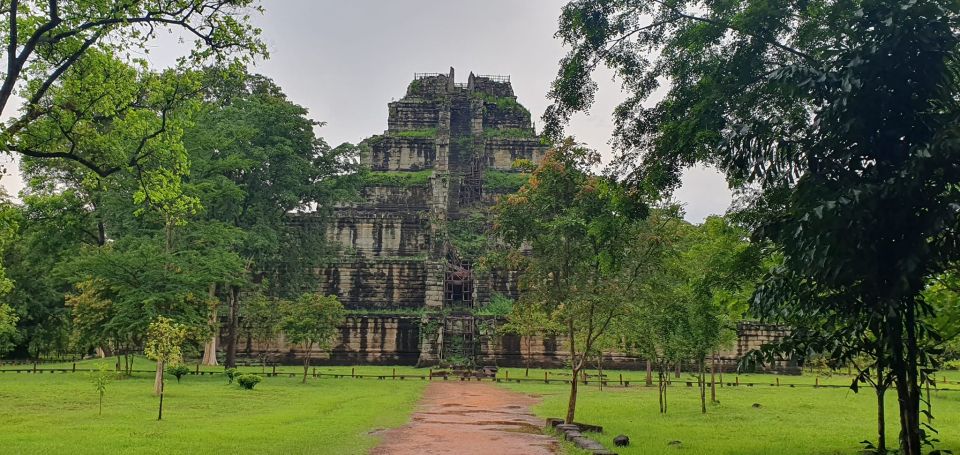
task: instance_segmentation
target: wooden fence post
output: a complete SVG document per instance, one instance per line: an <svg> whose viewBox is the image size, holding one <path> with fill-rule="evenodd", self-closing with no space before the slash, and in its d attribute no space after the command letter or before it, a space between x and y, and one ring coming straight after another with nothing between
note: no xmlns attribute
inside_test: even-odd
<svg viewBox="0 0 960 455"><path fill-rule="evenodd" d="M355 367L352 367L351 370L351 377L355 377Z"/></svg>
<svg viewBox="0 0 960 455"><path fill-rule="evenodd" d="M778 386L780 386L780 381L778 376L776 379L776 386L780 387Z"/></svg>
<svg viewBox="0 0 960 455"><path fill-rule="evenodd" d="M548 372L546 371L544 371L544 381L545 383L549 383L548 378Z"/></svg>
<svg viewBox="0 0 960 455"><path fill-rule="evenodd" d="M392 370L392 375L393 379L396 379L396 370L394 367Z"/></svg>
<svg viewBox="0 0 960 455"><path fill-rule="evenodd" d="M739 386L739 376L736 376L735 379L735 385L738 386Z"/></svg>
<svg viewBox="0 0 960 455"><path fill-rule="evenodd" d="M620 373L619 376L619 380L620 386L621 386L625 385L623 384L623 380L622 373Z"/></svg>

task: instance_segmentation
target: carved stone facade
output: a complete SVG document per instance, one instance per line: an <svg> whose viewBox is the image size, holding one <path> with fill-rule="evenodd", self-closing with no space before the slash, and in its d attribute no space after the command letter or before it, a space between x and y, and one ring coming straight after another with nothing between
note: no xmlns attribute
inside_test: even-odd
<svg viewBox="0 0 960 455"><path fill-rule="evenodd" d="M323 291L339 296L347 308L364 312L406 314L413 310L444 311L447 323L430 323L430 315L422 318L366 317L350 321L341 344L333 353L331 361L396 361L431 364L448 355L480 356L482 352L472 315L474 309L487 304L494 292L516 297L516 273L498 270L479 273L472 267L477 254L468 243L482 237L490 208L499 196L513 190L502 186L503 180L522 182L523 176L513 169L516 159L537 163L547 149L534 131L529 112L518 103L508 77L469 75L466 85L456 83L453 68L446 74L420 74L411 82L403 99L389 103L386 132L362 142L363 163L369 172L358 203L338 208L327 230L327 238L341 245L344 252L338 262L319 272ZM420 349L415 357L407 344L392 342L367 352L368 346L380 346L374 339L364 340L360 334L378 339L404 338L408 344L411 335L400 335L415 329ZM388 355L383 349L404 345L404 349ZM502 184L486 185L492 177ZM428 335L420 328L433 327Z"/></svg>
<svg viewBox="0 0 960 455"><path fill-rule="evenodd" d="M457 84L453 68L446 74L417 74L402 99L389 103L387 131L362 142L363 163L369 170L358 203L339 207L326 229L327 240L340 244L343 252L337 262L318 272L322 291L338 296L345 306L356 314L343 326L339 344L331 351L314 354L321 362L362 364L367 363L431 365L451 357L470 358L480 364L525 365L527 342L514 336L495 337L484 335L484 322L473 311L489 303L494 294L517 298L517 272L506 270L477 271L472 267L489 220L489 210L500 196L517 190L525 177L513 169L517 159L537 164L546 152L545 141L535 133L529 112L518 103L508 77L469 75L466 84ZM562 339L537 337L529 343L533 365L556 366L565 361ZM736 350L723 356L733 362L757 342L778 335L759 326L744 329ZM279 342L271 346L251 346L252 350L268 350L290 360L303 354L295 347ZM611 366L640 367L638 359L615 355L609 358Z"/></svg>
<svg viewBox="0 0 960 455"><path fill-rule="evenodd" d="M328 351L318 349L313 352L314 363L346 365L369 364L400 365L422 365L423 331L428 329L422 318L409 316L358 316L349 318L343 327L337 345ZM556 367L564 365L569 357L562 337L522 337L507 335L495 337L479 335L480 355L477 359L478 364L518 367ZM736 345L719 352L717 371L732 372L737 370L739 360L751 350L759 347L764 343L774 341L788 333L786 328L742 321L737 328L738 340ZM301 347L288 345L281 340L266 346L250 345L253 351L271 351L273 359L297 364L304 354ZM613 369L645 369L645 361L635 356L613 353L605 355L605 367ZM799 367L795 362L787 360L763 367L765 371L787 374L799 374Z"/></svg>

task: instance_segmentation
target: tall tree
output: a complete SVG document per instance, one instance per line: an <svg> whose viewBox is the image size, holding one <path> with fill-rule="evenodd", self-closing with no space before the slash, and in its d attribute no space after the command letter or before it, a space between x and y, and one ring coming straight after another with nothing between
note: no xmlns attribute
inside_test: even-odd
<svg viewBox="0 0 960 455"><path fill-rule="evenodd" d="M329 256L324 237L315 232L303 233L304 228L291 223L290 214L295 211L313 211L316 218L331 208L335 202L351 194L352 187L343 185L350 179L341 177L352 170L352 163L341 149L335 151L315 135L314 129L322 124L310 119L305 108L290 101L278 86L268 78L232 68L207 70L204 91L206 101L201 107L194 126L186 132L185 141L192 168L184 190L198 197L203 209L200 218L204 223L235 230L238 236L229 248L245 261L246 275L242 281L231 283L218 283L227 301L227 327L226 367L235 367L242 302L241 296L249 294L257 282L267 277L268 293L277 297L292 298L309 289L287 286L299 276L311 273L321 261Z"/></svg>
<svg viewBox="0 0 960 455"><path fill-rule="evenodd" d="M57 122L71 105L58 105L50 93L57 87L66 88L64 80L79 67L94 68L89 77L98 78L109 85L118 80L96 62L98 56L144 51L159 32L178 31L194 39L195 45L186 60L192 62L231 59L246 61L265 52L265 46L258 38L260 31L250 24L250 14L260 9L254 0L187 0L157 1L153 0L64 2L59 0L7 0L0 3L0 33L5 38L6 56L0 91L0 114L11 115L14 94L23 99L20 114L0 129L0 146L6 151L39 158L57 158L77 161L103 177L124 168L132 168L149 155L137 148L123 150L120 157L103 150L86 150L60 146L60 141L48 144L29 140L35 122ZM128 116L124 109L111 109L98 117L107 121ZM123 100L108 96L99 99L98 104L105 105L135 107ZM80 130L62 130L59 139L68 140ZM72 114L87 114L84 105L75 105ZM136 87L112 87L118 95ZM96 84L84 84L87 90L97 91Z"/></svg>
<svg viewBox="0 0 960 455"><path fill-rule="evenodd" d="M679 1L583 0L569 3L562 14L559 35L571 47L551 92L556 104L548 111L548 123L554 131L574 112L590 106L596 89L589 76L600 63L612 68L631 95L617 108L615 140L624 170L655 188L673 188L683 168L699 161L719 166L733 184L748 184L759 191L764 213L754 234L779 246L785 262L775 275L789 274L790 279L771 278L757 295L766 308L775 308L789 282L811 283L836 298L812 300L805 311L821 311L827 320L883 320L882 338L896 382L900 412L902 453L913 455L921 452L920 389L930 356L921 353L922 340L930 331L917 320L932 309L918 298L929 277L939 274L958 253L958 220L960 168L958 133L958 13L952 0L770 3L758 0L712 3ZM667 85L661 101L646 104L663 83Z"/></svg>
<svg viewBox="0 0 960 455"><path fill-rule="evenodd" d="M532 246L532 252L524 268L522 297L516 304L540 306L566 337L572 376L566 421L573 422L576 410L578 382L590 356L595 354L595 345L616 318L622 314L623 299L629 295L633 280L626 256L629 249L628 244L635 222L646 215L646 206L615 181L590 174L590 168L597 164L597 154L569 140L549 152L524 186L497 206L495 232L511 247Z"/></svg>
<svg viewBox="0 0 960 455"><path fill-rule="evenodd" d="M710 216L701 224L690 229L684 244L682 254L683 267L691 297L688 315L691 326L691 344L693 359L698 363L702 411L706 413L706 361L708 356L715 357L718 350L732 343L736 337L736 324L748 313L750 298L764 271L764 256L761 246L749 242L747 230L725 217ZM716 401L715 383L711 380L711 400ZM711 365L712 372L716 365Z"/></svg>

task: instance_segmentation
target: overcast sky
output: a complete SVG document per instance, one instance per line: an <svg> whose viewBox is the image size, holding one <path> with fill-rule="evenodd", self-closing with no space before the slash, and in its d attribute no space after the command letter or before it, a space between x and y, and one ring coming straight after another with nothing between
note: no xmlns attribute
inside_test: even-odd
<svg viewBox="0 0 960 455"><path fill-rule="evenodd" d="M446 72L452 65L456 70L458 82L466 82L468 73L510 75L520 102L532 111L536 124L548 103L545 97L565 48L553 37L563 0L347 0L262 0L266 13L255 19L269 48L270 58L257 64L255 70L274 79L293 101L308 108L313 119L326 123L317 133L332 145L358 141L387 129L387 102L402 97L414 72ZM692 169L685 174L684 185L674 196L686 205L687 219L696 222L711 214L723 214L730 202L730 192L721 176L709 169ZM622 97L617 84L606 75L599 80L600 88L592 114L575 117L566 131L609 157L611 153L608 143L612 130L611 111ZM171 39L157 42L148 57L156 67L168 66L183 49ZM11 195L23 188L14 165L8 165L2 183Z"/></svg>

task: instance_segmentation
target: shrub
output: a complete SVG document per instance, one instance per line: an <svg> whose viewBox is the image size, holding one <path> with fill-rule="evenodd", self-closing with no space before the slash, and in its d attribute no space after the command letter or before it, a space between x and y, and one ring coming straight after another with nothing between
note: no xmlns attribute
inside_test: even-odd
<svg viewBox="0 0 960 455"><path fill-rule="evenodd" d="M235 378L236 379L240 375L239 371L235 368L229 368L225 370L225 374L228 380L228 384L232 384Z"/></svg>
<svg viewBox="0 0 960 455"><path fill-rule="evenodd" d="M436 137L437 132L437 128L424 128L426 129L414 130L400 131L393 133L400 137L411 138L432 138Z"/></svg>
<svg viewBox="0 0 960 455"><path fill-rule="evenodd" d="M387 171L381 172L371 171L365 172L360 175L362 183L366 186L406 187L417 186L423 186L429 184L433 171L428 169L420 171Z"/></svg>
<svg viewBox="0 0 960 455"><path fill-rule="evenodd" d="M524 173L500 171L495 171L491 170L484 173L484 186L488 191L496 193L513 193L519 190L529 179L529 174Z"/></svg>
<svg viewBox="0 0 960 455"><path fill-rule="evenodd" d="M176 377L178 384L180 381L181 377L189 373L191 369L185 365L181 365L171 366L166 369L166 373L172 375Z"/></svg>
<svg viewBox="0 0 960 455"><path fill-rule="evenodd" d="M515 139L530 138L536 138L535 134L532 129L514 128L488 128L484 130L484 136L488 138L511 138Z"/></svg>
<svg viewBox="0 0 960 455"><path fill-rule="evenodd" d="M493 293L489 303L479 308L475 313L477 315L486 316L507 317L513 310L514 301L500 293Z"/></svg>
<svg viewBox="0 0 960 455"><path fill-rule="evenodd" d="M472 212L467 217L451 220L448 224L448 233L450 242L461 256L465 258L473 259L481 257L484 252L487 248L488 241L487 228L488 219L484 213L478 212Z"/></svg>
<svg viewBox="0 0 960 455"><path fill-rule="evenodd" d="M253 389L262 379L260 376L252 374L245 374L237 377L237 383L243 388L249 390Z"/></svg>

